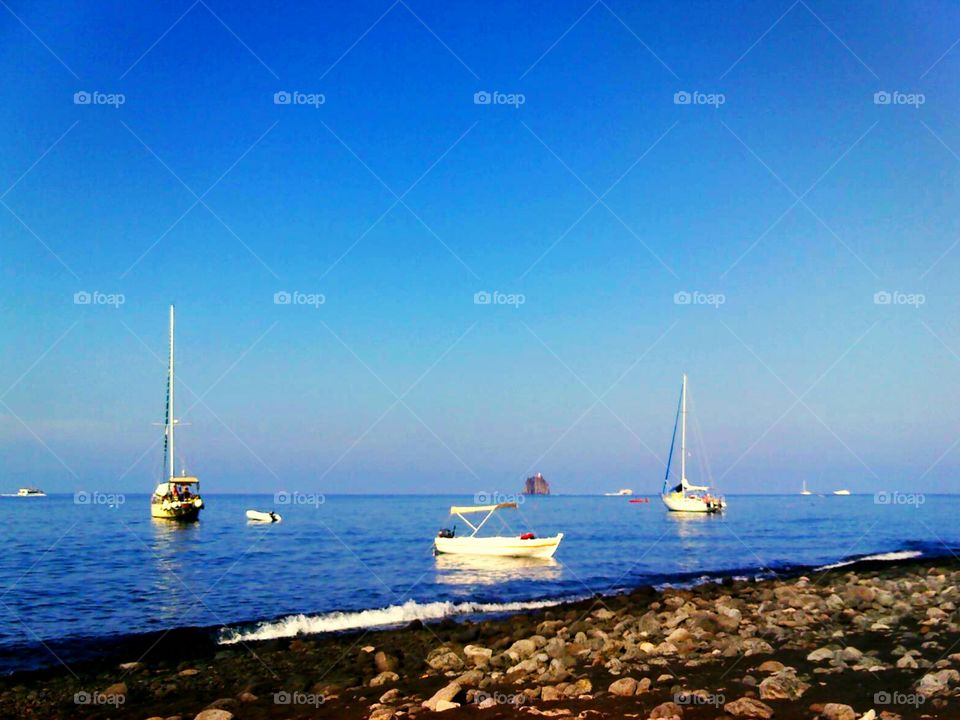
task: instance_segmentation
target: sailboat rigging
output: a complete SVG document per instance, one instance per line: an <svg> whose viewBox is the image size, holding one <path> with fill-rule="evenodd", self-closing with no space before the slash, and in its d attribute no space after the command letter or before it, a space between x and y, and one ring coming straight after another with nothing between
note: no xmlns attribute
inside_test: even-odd
<svg viewBox="0 0 960 720"><path fill-rule="evenodd" d="M200 510L205 506L199 491L199 479L194 476L187 476L184 471L177 477L175 469L175 427L178 423L174 413L174 393L175 387L174 348L175 309L172 304L169 309L169 344L168 377L164 426L164 470L168 480L158 484L151 498L151 517L156 518L191 522L198 519Z"/></svg>
<svg viewBox="0 0 960 720"><path fill-rule="evenodd" d="M714 494L709 486L695 485L689 482L686 475L686 461L687 377L684 373L667 465L661 496L664 505L671 511L683 512L718 513L727 507L724 497ZM680 482L673 486L670 479L670 473L676 440L678 425L680 429Z"/></svg>

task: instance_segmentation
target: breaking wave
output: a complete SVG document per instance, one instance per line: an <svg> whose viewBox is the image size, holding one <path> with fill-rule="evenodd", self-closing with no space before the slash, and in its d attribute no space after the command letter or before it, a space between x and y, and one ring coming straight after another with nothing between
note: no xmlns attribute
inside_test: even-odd
<svg viewBox="0 0 960 720"><path fill-rule="evenodd" d="M378 627L400 626L416 620L433 621L449 617L467 615L509 613L553 607L578 598L557 599L523 602L489 603L464 602L460 603L444 602L418 603L412 600L399 605L353 612L334 612L317 615L291 615L275 621L262 622L251 628L223 628L217 640L218 644L233 644L246 641L258 641L289 637L301 634L315 634Z"/></svg>
<svg viewBox="0 0 960 720"><path fill-rule="evenodd" d="M894 562L902 560L914 559L923 556L923 551L905 550L862 556L818 567L816 570L825 570L834 569L851 565L874 561L879 562Z"/></svg>

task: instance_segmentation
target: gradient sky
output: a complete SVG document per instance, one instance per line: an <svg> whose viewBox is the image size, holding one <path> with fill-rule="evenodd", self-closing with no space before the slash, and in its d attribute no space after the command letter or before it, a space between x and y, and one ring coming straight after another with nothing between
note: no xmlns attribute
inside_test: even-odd
<svg viewBox="0 0 960 720"><path fill-rule="evenodd" d="M733 492L794 492L805 478L813 489L953 491L960 458L959 182L960 172L960 10L954 3L696 2L431 2L416 0L265 6L205 0L149 4L4 0L0 9L0 305L0 465L4 492L31 482L52 491L150 491L161 473L160 429L164 399L167 304L177 303L181 457L208 491L435 492L515 491L537 469L561 492L659 491L681 375L685 370L703 445L691 444L691 477ZM475 305L474 292L522 293L523 305ZM122 106L74 104L75 92L122 93ZM124 295L121 307L74 304L80 291ZM523 94L522 106L474 104L479 91ZM323 294L323 306L274 304L281 291ZM274 104L279 91L323 94L320 106ZM722 106L674 104L682 91L724 95ZM677 292L723 295L722 306L676 304ZM923 104L874 104L880 91L923 95ZM922 294L923 304L876 304L874 294Z"/></svg>

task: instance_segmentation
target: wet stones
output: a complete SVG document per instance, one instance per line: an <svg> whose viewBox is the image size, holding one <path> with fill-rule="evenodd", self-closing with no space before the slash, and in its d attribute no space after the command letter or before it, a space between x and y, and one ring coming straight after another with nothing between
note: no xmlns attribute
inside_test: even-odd
<svg viewBox="0 0 960 720"><path fill-rule="evenodd" d="M809 684L804 682L797 677L796 672L793 668L785 668L762 681L759 686L761 700L797 700L810 688Z"/></svg>
<svg viewBox="0 0 960 720"><path fill-rule="evenodd" d="M736 718L741 718L767 720L773 716L774 712L772 708L761 701L748 697L743 697L739 699L725 704L724 711Z"/></svg>

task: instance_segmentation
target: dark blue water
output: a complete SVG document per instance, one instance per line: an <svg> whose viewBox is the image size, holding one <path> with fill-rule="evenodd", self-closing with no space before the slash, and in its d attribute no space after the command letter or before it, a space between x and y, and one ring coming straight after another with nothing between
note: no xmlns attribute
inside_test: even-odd
<svg viewBox="0 0 960 720"><path fill-rule="evenodd" d="M209 496L200 522L188 526L150 519L147 496L126 496L119 506L76 504L72 495L32 499L0 498L4 518L0 559L0 670L56 663L42 642L66 640L81 648L88 640L188 626L235 627L219 635L221 640L291 634L299 630L331 630L518 607L501 604L586 596L647 584L677 583L726 574L752 576L882 553L907 552L944 556L960 543L960 496L927 496L922 505L876 504L874 497L733 496L725 516L683 516L665 512L657 497L648 504L629 504L625 498L559 496L527 499L518 510L501 513L514 532L566 533L554 561L466 560L432 556L432 539L438 528L452 524L446 512L451 504L473 504L473 498L431 496L327 496L322 504L275 506L273 496ZM279 509L285 520L272 526L246 523L245 509Z"/></svg>

